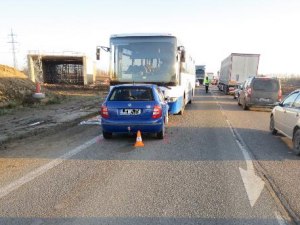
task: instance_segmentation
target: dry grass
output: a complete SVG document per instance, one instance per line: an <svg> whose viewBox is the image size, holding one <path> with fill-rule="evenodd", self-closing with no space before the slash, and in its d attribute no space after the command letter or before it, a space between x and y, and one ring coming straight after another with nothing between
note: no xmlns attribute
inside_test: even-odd
<svg viewBox="0 0 300 225"><path fill-rule="evenodd" d="M20 71L10 67L2 65L0 65L0 108L16 108L20 106L28 105L32 105L36 103L42 103L32 97L36 89L35 83L28 79L26 75ZM57 96L47 89L43 89L46 95L46 99L42 102L47 105L47 102L57 98Z"/></svg>
<svg viewBox="0 0 300 225"><path fill-rule="evenodd" d="M283 94L287 95L293 91L299 89L300 89L300 76L293 76L289 77L281 78L280 80L282 88Z"/></svg>

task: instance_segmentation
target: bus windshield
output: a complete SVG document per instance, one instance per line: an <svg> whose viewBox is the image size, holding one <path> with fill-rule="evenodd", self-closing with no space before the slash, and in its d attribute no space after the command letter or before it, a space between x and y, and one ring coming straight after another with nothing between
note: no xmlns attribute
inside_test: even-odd
<svg viewBox="0 0 300 225"><path fill-rule="evenodd" d="M147 83L153 83L171 85L175 85L178 83L176 75L175 63L176 61L176 38L172 37L120 37L116 38L111 38L111 77L111 82L114 83L138 82Z"/></svg>

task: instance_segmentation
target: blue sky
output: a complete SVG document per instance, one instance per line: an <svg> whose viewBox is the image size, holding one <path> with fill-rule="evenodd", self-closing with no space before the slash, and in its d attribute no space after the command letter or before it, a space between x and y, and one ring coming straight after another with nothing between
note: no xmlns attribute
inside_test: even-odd
<svg viewBox="0 0 300 225"><path fill-rule="evenodd" d="M12 55L10 50L11 46L7 42L11 27L18 36L18 64L21 69L25 64L27 50L37 50L50 52L73 51L83 52L94 57L96 45L109 45L109 35L116 33L149 32L157 32L172 33L178 36L184 44L191 52L197 64L206 64L208 71L217 72L220 68L220 62L232 52L245 53L261 53L261 59L258 72L265 74L278 73L300 73L300 0L238 0L205 0L165 1L161 0L143 1L131 0L121 1L117 0L97 1L90 0L80 1L60 1L54 0L46 2L29 0L25 1L7 1L1 0L0 29L0 64L12 65ZM102 59L98 66L104 68L108 68L108 57L104 53Z"/></svg>

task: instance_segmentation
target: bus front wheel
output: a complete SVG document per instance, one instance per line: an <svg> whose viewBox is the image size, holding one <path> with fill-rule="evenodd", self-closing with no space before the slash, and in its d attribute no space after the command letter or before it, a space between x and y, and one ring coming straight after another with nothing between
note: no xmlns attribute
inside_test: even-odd
<svg viewBox="0 0 300 225"><path fill-rule="evenodd" d="M189 102L188 103L188 104L192 104L192 102L194 94L194 90L192 90L191 98Z"/></svg>

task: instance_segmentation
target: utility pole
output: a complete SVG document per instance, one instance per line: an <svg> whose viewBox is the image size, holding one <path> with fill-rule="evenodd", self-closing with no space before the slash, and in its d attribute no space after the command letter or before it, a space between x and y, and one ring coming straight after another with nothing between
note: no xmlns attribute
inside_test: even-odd
<svg viewBox="0 0 300 225"><path fill-rule="evenodd" d="M11 32L8 36L10 37L10 41L7 43L11 43L12 45L12 50L13 58L14 68L17 68L18 65L17 64L16 49L15 44L18 43L15 39L15 38L17 35L13 33L13 31L11 28Z"/></svg>

